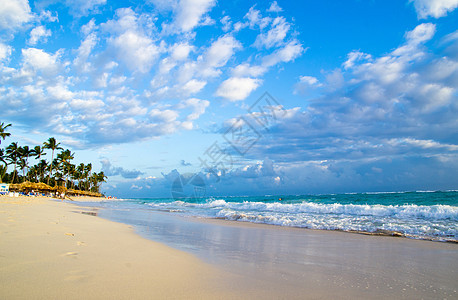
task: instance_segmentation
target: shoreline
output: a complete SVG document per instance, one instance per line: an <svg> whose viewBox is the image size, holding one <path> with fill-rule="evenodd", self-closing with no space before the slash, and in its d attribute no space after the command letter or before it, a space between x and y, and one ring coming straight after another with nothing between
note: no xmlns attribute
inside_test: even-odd
<svg viewBox="0 0 458 300"><path fill-rule="evenodd" d="M395 231L381 230L373 232L366 231L348 230L335 229L331 230L325 229L318 229L296 226L286 226L264 223L260 223L245 221L231 220L223 218L215 217L217 218L210 218L192 217L198 220L203 222L207 222L204 220L213 220L217 222L228 222L228 224L250 224L264 226L270 226L278 228L305 230L324 232L331 232L353 234L378 237L385 237L398 238L412 240L445 243L458 244L458 240L444 240L429 238L419 238L411 237L399 232Z"/></svg>
<svg viewBox="0 0 458 300"><path fill-rule="evenodd" d="M287 227L213 219L182 218L168 214L145 211L146 225L142 227L110 216L110 210L83 205L88 200L97 202L113 200L79 198L74 201L62 201L58 199L33 197L19 198L0 197L0 298L14 299L31 298L45 299L78 298L98 299L102 298L125 299L161 298L195 299L280 298L299 299L336 298L351 299L360 298L383 299L387 297L406 298L456 297L456 272L458 260L458 248L453 244L410 239L396 239L384 236L369 236L344 232ZM129 211L122 211L121 216L129 215Z"/></svg>
<svg viewBox="0 0 458 300"><path fill-rule="evenodd" d="M204 261L218 267L224 271L244 278L254 290L268 291L269 298L288 298L301 299L305 298L384 299L388 297L399 298L413 298L456 297L456 271L458 267L458 249L454 243L434 243L430 241L386 236L371 236L340 231L318 230L253 223L179 216L157 211L145 210L137 211L100 208L100 217L134 226L137 233L144 237L193 254Z"/></svg>
<svg viewBox="0 0 458 300"><path fill-rule="evenodd" d="M223 273L189 254L143 238L136 234L131 226L79 213L75 213L75 209L85 209L52 198L42 197L11 197L1 196L0 201L0 288L0 299L111 299L184 298L198 299L219 297L232 298L231 291L224 286Z"/></svg>

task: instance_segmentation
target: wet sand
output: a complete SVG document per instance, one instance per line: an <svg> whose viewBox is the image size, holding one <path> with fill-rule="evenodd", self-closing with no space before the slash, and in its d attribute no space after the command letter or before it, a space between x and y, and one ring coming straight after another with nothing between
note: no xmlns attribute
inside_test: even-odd
<svg viewBox="0 0 458 300"><path fill-rule="evenodd" d="M221 286L222 273L189 254L143 238L135 234L130 226L79 213L82 209L70 204L45 198L19 197L12 198L3 196L0 199L0 299L162 299L166 298L179 299L205 299L218 298L221 294L231 298L231 291Z"/></svg>
<svg viewBox="0 0 458 300"><path fill-rule="evenodd" d="M456 299L458 282L458 244L409 239L400 237L374 236L352 233L295 228L212 219L203 219L177 216L172 214L148 210L141 212L106 210L101 209L100 216L134 225L138 233L148 238L191 253L207 262L218 266L225 271L243 278L236 286L247 290L267 292L268 297L272 299L284 298L293 299L323 298L366 299Z"/></svg>

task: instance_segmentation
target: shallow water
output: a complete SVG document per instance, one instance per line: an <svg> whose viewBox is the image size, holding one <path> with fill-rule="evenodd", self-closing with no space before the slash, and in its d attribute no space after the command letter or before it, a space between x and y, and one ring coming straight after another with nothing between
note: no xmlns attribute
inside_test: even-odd
<svg viewBox="0 0 458 300"><path fill-rule="evenodd" d="M447 192L419 192L321 195L236 197L200 198L189 198L183 199L165 198L131 199L124 201L103 203L104 207L111 209L127 209L138 212L146 210L168 213L174 215L189 217L211 218L294 227L314 229L366 232L402 236L417 239L424 239L440 241L458 241L458 192L454 191Z"/></svg>
<svg viewBox="0 0 458 300"><path fill-rule="evenodd" d="M457 298L456 290L458 263L458 245L453 243L442 243L390 237L368 236L334 231L314 230L200 218L167 213L149 209L112 208L99 210L99 216L115 221L133 225L137 233L145 237L191 253L205 261L219 266L236 277L234 288L255 292L258 296L261 289L268 298L312 298L316 297L335 298L361 298L382 299L387 297L402 298Z"/></svg>

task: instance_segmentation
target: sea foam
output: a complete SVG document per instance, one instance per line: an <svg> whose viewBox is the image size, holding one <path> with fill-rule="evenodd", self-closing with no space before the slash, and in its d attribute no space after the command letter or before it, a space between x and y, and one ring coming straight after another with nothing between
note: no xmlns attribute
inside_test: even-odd
<svg viewBox="0 0 458 300"><path fill-rule="evenodd" d="M220 218L230 220L317 229L367 232L371 233L378 232L394 232L400 235L414 238L456 241L458 236L458 207L449 205L419 205L411 204L399 205L323 203L305 201L294 203L246 201L238 202L233 202L222 199L207 199L206 201L197 203L182 201L148 203L148 205L156 209L167 209L171 211L178 211L185 215L214 218Z"/></svg>

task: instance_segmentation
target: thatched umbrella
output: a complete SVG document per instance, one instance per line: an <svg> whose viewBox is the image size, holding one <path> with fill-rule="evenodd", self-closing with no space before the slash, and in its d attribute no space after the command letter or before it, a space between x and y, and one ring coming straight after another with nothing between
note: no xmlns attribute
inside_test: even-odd
<svg viewBox="0 0 458 300"><path fill-rule="evenodd" d="M27 191L25 192L32 190L33 188L33 184L31 182L27 181L24 182L20 184L19 183L18 189L21 191Z"/></svg>
<svg viewBox="0 0 458 300"><path fill-rule="evenodd" d="M19 191L20 189L20 184L10 184L9 186L9 190L12 191Z"/></svg>
<svg viewBox="0 0 458 300"><path fill-rule="evenodd" d="M51 191L53 188L50 186L44 183L40 182L38 183L33 183L33 188L40 191Z"/></svg>
<svg viewBox="0 0 458 300"><path fill-rule="evenodd" d="M51 189L57 192L62 193L67 191L67 188L63 186L55 186Z"/></svg>

